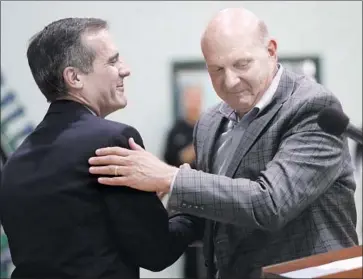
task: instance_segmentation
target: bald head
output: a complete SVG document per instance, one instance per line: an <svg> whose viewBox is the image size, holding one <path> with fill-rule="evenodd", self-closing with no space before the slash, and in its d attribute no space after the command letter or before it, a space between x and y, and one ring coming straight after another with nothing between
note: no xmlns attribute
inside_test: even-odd
<svg viewBox="0 0 363 279"><path fill-rule="evenodd" d="M254 14L246 9L240 8L233 8L220 11L209 23L203 35L201 42L202 51L213 86L218 96L228 104L241 115L252 109L264 94L271 83L277 68L277 46L276 41L270 38L265 23Z"/></svg>
<svg viewBox="0 0 363 279"><path fill-rule="evenodd" d="M203 49L207 43L213 41L217 39L219 40L232 38L238 36L253 38L258 42L265 44L269 36L268 31L266 24L253 13L247 9L241 8L229 8L221 11L216 14L209 23L202 37L201 45Z"/></svg>

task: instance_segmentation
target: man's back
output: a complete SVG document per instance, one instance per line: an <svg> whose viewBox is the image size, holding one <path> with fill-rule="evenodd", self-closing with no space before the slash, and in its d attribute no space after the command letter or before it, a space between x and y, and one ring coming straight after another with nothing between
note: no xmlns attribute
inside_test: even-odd
<svg viewBox="0 0 363 279"><path fill-rule="evenodd" d="M151 257L157 250L158 238L154 248L150 238L159 233L162 239L168 225L167 214L161 203L153 193L145 193L125 188L117 188L99 186L96 177L89 174L88 158L92 156L98 147L117 144L127 146L126 136L133 136L138 142L142 141L136 130L128 126L99 118L93 115L82 105L67 101L61 101L51 105L50 110L44 119L36 129L24 142L8 161L3 171L1 194L1 216L5 231L9 238L9 243L14 263L16 267L12 277L60 278L73 277L91 278L98 277L138 278L138 267L143 266L150 269L163 269L162 264L155 263ZM140 211L147 208L141 216Z"/></svg>

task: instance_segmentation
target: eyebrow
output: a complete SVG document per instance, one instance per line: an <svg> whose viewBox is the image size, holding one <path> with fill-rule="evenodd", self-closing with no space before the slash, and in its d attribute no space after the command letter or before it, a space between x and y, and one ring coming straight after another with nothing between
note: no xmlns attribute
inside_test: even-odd
<svg viewBox="0 0 363 279"><path fill-rule="evenodd" d="M116 55L111 56L108 60L108 62L111 62L118 59L119 57L119 53L114 54Z"/></svg>
<svg viewBox="0 0 363 279"><path fill-rule="evenodd" d="M248 63L248 62L252 61L252 58L248 57L244 58L242 58L237 60L234 64L244 63Z"/></svg>

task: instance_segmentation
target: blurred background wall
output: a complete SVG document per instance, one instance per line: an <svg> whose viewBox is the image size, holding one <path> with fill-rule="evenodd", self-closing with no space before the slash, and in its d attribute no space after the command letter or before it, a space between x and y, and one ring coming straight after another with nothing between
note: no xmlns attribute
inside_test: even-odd
<svg viewBox="0 0 363 279"><path fill-rule="evenodd" d="M30 37L50 22L65 17L99 17L108 20L122 56L131 67L132 75L126 79L125 89L129 102L127 108L112 114L107 118L133 125L138 129L143 137L146 149L161 157L164 146L166 133L174 121L171 65L172 61L201 60L200 37L208 21L218 10L228 7L245 6L266 21L272 35L278 40L278 53L285 56L304 55L315 55L321 58L321 80L342 102L344 110L355 125L362 126L362 1L330 2L277 1L273 2L255 1L223 1L148 2L106 1L68 2L46 1L32 2L8 1L1 3L1 70L5 77L7 86L16 92L16 96L25 107L27 119L35 125L42 119L48 107L47 103L34 82L27 64L26 55L27 44ZM180 277L183 258L174 265L159 274L142 271L142 277ZM360 221L362 218L362 184L361 173L357 173L357 205ZM362 238L361 220L357 231Z"/></svg>

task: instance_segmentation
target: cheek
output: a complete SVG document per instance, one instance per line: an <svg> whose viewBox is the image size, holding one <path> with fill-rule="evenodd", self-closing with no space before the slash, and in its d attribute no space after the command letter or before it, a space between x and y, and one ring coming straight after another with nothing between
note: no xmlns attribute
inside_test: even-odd
<svg viewBox="0 0 363 279"><path fill-rule="evenodd" d="M259 68L254 68L246 75L245 79L249 84L251 86L252 90L254 93L258 93L260 89L264 84L266 79L266 73L267 73L265 69L258 67Z"/></svg>
<svg viewBox="0 0 363 279"><path fill-rule="evenodd" d="M104 72L103 77L104 79L109 81L109 82L113 84L117 84L119 78L118 69L115 67L110 67Z"/></svg>
<svg viewBox="0 0 363 279"><path fill-rule="evenodd" d="M211 81L214 89L218 96L224 95L223 94L223 87L224 89L223 83L224 85L223 80L223 78L219 76L214 76L216 77L211 77Z"/></svg>

